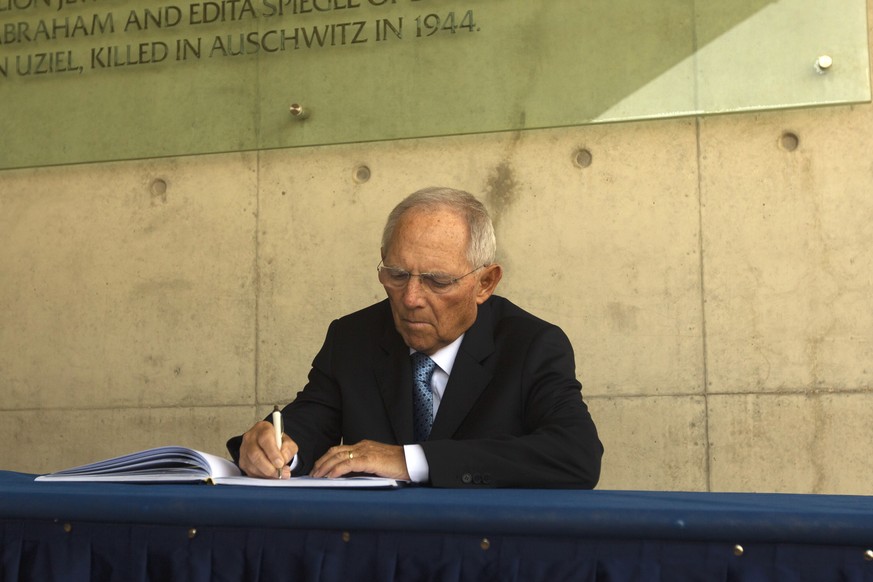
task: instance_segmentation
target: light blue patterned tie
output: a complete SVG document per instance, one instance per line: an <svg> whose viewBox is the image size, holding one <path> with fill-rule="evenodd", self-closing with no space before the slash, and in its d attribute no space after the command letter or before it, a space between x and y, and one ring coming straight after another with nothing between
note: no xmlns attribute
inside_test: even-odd
<svg viewBox="0 0 873 582"><path fill-rule="evenodd" d="M412 354L414 393L413 417L414 425L414 437L416 442L427 441L433 421L433 394L431 390L430 383L436 364L427 355L420 352Z"/></svg>

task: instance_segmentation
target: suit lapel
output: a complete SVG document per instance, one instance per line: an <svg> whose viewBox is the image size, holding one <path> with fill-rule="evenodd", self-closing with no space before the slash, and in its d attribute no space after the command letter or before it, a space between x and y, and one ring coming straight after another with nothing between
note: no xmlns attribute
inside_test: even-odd
<svg viewBox="0 0 873 582"><path fill-rule="evenodd" d="M436 417L431 432L430 439L447 439L452 437L474 405L492 377L492 372L486 370L482 363L494 351L491 303L487 301L479 306L476 323L466 332L458 353ZM411 366L407 364L407 368L411 371Z"/></svg>
<svg viewBox="0 0 873 582"><path fill-rule="evenodd" d="M412 392L412 370L409 355L409 349L394 328L389 311L387 323L380 341L383 355L382 359L374 364L378 386L396 439L397 444L413 443Z"/></svg>

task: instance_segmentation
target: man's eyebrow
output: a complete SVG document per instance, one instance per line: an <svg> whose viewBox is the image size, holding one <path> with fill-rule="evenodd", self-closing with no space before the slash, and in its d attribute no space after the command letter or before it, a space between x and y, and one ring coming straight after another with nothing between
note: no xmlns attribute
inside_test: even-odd
<svg viewBox="0 0 873 582"><path fill-rule="evenodd" d="M443 271L435 270L425 270L420 273L421 274L426 275L430 275L443 276L452 277L452 275Z"/></svg>
<svg viewBox="0 0 873 582"><path fill-rule="evenodd" d="M424 275L431 275L451 278L455 276L446 272L440 271L425 270L417 274ZM412 274L412 271L402 267L385 264L387 268L394 270Z"/></svg>

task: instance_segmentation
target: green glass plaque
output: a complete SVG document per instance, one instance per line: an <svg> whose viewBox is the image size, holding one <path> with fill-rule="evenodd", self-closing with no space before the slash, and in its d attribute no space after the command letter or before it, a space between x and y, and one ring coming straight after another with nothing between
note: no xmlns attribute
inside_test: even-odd
<svg viewBox="0 0 873 582"><path fill-rule="evenodd" d="M870 101L869 65L865 0L700 1L456 0L235 0L156 2L125 0L0 0L0 131L3 135L0 168L6 168L567 126L614 121Z"/></svg>

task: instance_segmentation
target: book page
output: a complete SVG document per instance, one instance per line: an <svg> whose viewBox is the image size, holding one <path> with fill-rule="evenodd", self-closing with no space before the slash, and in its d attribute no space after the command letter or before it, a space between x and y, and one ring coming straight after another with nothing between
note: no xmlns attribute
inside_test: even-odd
<svg viewBox="0 0 873 582"><path fill-rule="evenodd" d="M74 481L87 482L100 481L141 483L146 482L170 482L203 481L216 477L240 476L240 471L232 462L217 456L183 447L167 446L144 450L59 471L46 475L37 476L36 481Z"/></svg>
<svg viewBox="0 0 873 582"><path fill-rule="evenodd" d="M241 473L238 467L233 463L221 457L207 453L194 451L203 457L204 461L208 464L210 475L214 478L222 478L234 476L239 477Z"/></svg>
<svg viewBox="0 0 873 582"><path fill-rule="evenodd" d="M338 488L396 488L404 486L407 482L388 478L365 476L338 478L316 478L307 476L293 477L289 479L264 479L245 476L214 478L213 483L220 485L231 485L267 487Z"/></svg>

